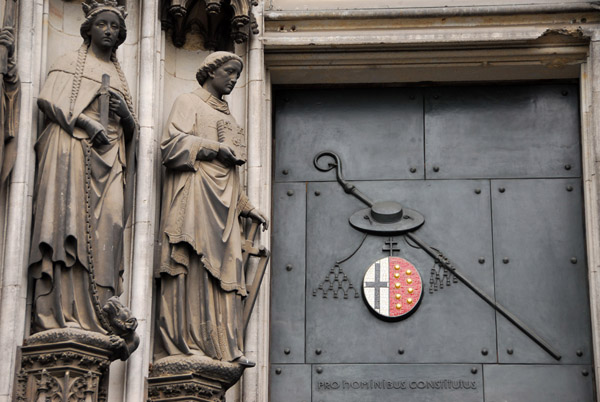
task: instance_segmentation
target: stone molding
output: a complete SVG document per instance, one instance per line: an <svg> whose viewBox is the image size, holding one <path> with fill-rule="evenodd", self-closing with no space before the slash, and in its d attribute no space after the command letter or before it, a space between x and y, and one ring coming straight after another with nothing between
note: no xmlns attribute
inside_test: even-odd
<svg viewBox="0 0 600 402"><path fill-rule="evenodd" d="M232 50L233 42L240 44L248 41L250 33L258 34L257 27L250 9L258 4L255 0L232 0L226 4L222 4L221 0L162 0L161 4L162 16L161 22L164 30L170 30L173 43L177 48L186 45L187 34L195 30L199 33L203 40L204 48L210 50Z"/></svg>

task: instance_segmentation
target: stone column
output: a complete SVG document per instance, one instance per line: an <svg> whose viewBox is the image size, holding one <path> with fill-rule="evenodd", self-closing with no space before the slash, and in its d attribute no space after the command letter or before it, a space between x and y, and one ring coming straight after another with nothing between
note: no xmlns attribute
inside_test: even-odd
<svg viewBox="0 0 600 402"><path fill-rule="evenodd" d="M582 67L580 80L581 84L581 118L583 175L586 237L589 278L590 302L596 378L600 375L600 237L600 154L600 31L594 30L588 33L591 37L588 60ZM600 385L596 382L596 393L600 392Z"/></svg>
<svg viewBox="0 0 600 402"><path fill-rule="evenodd" d="M156 206L159 192L160 168L158 159L159 145L162 129L162 123L159 114L161 100L159 96L161 92L160 83L161 34L159 12L160 0L143 0L140 7L141 33L139 43L140 48L138 90L138 113L140 129L138 146L135 211L133 231L134 235L131 281L131 289L130 306L139 323L138 331L141 341L138 353L134 354L127 362L126 388L124 400L136 402L145 400L145 379L148 374L151 353L152 337L151 331L153 267L155 226L159 224L156 218Z"/></svg>
<svg viewBox="0 0 600 402"><path fill-rule="evenodd" d="M261 37L264 32L264 1L260 1L258 5L253 7L252 11L256 19L259 31L259 35L252 35L248 44L248 119L247 123L248 137L248 195L252 203L270 217L271 213L271 163L272 157L270 117L270 85L264 61L264 47ZM258 297L257 302L246 333L246 352L248 357L257 362L257 367L246 372L243 379L243 402L262 402L268 400L269 368L269 323L270 273L267 269ZM270 236L268 232L261 232L260 242L270 250Z"/></svg>
<svg viewBox="0 0 600 402"><path fill-rule="evenodd" d="M17 355L17 346L22 344L28 321L26 311L27 287L27 263L30 235L33 183L35 160L33 145L37 131L37 109L35 105L40 83L40 68L43 63L42 50L44 27L43 21L45 16L43 0L19 1L19 20L17 36L17 59L21 84L21 106L19 122L20 133L17 145L17 157L10 181L10 192L8 206L7 229L5 233L5 247L0 305L0 351L2 355L0 362L0 402L7 402L11 399Z"/></svg>

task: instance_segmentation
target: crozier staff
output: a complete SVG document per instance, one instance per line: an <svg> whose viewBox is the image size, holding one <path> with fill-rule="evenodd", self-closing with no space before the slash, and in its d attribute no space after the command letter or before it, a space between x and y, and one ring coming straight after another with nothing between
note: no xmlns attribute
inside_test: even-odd
<svg viewBox="0 0 600 402"><path fill-rule="evenodd" d="M157 345L154 359L170 355L199 355L249 366L255 365L244 356L243 298L247 295L242 257L242 232L241 217L246 217L261 223L265 229L269 222L249 201L241 186L238 166L246 161L246 139L243 131L236 123L223 96L231 93L243 68L241 57L227 52L215 52L208 56L198 70L197 79L201 87L176 99L167 123L161 146L163 164L166 168L161 219L162 246L160 264L155 275L160 279Z"/></svg>
<svg viewBox="0 0 600 402"><path fill-rule="evenodd" d="M119 294L123 269L123 230L128 210L125 197L125 173L128 163L132 169L133 160L126 161L126 147L131 146L137 127L131 98L124 75L115 54L117 48L126 39L125 10L112 0L99 3L93 0L88 4L82 3L86 19L79 30L84 42L78 51L65 54L52 66L38 99L38 104L48 123L36 142L37 170L35 188L33 232L30 259L30 274L35 280L33 307L33 328L35 332L49 329L71 327L105 333L110 332L110 326L102 308L110 297ZM109 108L103 113L99 94L104 77L110 84Z"/></svg>

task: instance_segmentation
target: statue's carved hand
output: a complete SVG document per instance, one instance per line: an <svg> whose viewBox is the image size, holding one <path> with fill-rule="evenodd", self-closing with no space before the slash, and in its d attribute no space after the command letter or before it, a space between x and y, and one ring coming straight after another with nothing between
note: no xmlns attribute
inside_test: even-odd
<svg viewBox="0 0 600 402"><path fill-rule="evenodd" d="M248 217L255 221L260 223L263 227L263 231L267 230L269 225L269 221L258 209L254 208L248 213Z"/></svg>
<svg viewBox="0 0 600 402"><path fill-rule="evenodd" d="M118 92L109 89L110 95L110 103L109 107L111 112L115 113L117 115L122 119L133 118L126 102L123 98Z"/></svg>
<svg viewBox="0 0 600 402"><path fill-rule="evenodd" d="M4 28L0 30L0 45L6 47L9 58L12 58L14 54L14 41L15 43L14 34L14 28Z"/></svg>
<svg viewBox="0 0 600 402"><path fill-rule="evenodd" d="M87 123L86 130L94 146L108 145L110 142L105 129L99 122L90 119Z"/></svg>
<svg viewBox="0 0 600 402"><path fill-rule="evenodd" d="M244 163L244 161L237 158L234 151L228 146L223 144L220 144L218 153L216 158L221 162L227 166L240 165Z"/></svg>

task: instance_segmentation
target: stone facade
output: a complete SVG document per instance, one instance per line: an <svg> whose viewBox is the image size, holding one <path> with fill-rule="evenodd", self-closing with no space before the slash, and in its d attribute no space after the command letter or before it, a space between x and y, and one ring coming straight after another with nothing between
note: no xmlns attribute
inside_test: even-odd
<svg viewBox="0 0 600 402"><path fill-rule="evenodd" d="M589 279L596 375L600 376L600 222L599 144L600 132L600 11L594 2L537 0L521 1L395 1L392 8L389 1L319 1L263 0L253 10L259 33L250 36L248 43L231 45L245 61L245 68L229 101L234 117L248 134L247 192L253 204L268 214L271 209L271 87L280 84L331 84L478 81L520 81L546 79L578 79L581 87L581 128L584 174L583 178ZM117 362L111 364L108 401L146 401L153 340L153 265L156 259L161 172L159 145L165 120L176 97L195 84L194 73L207 52L191 34L182 48L176 48L166 32L161 29L161 0L128 0L128 38L117 53L132 92L140 123L136 201L132 224L126 229L132 245L126 252L125 292L122 299L139 321L140 346L127 363ZM18 157L8 186L1 194L3 232L0 269L0 374L0 402L13 400L19 361L18 349L29 334L30 299L27 280L35 158L32 147L42 126L36 100L49 66L67 49L77 49L80 43L79 28L82 21L81 0L19 0L17 55L22 87ZM246 337L247 356L258 363L257 367L246 371L240 384L229 391L227 401L264 402L268 400L269 368L269 274L268 270ZM262 233L260 242L269 248L269 233ZM368 73L375 64L379 74Z"/></svg>

